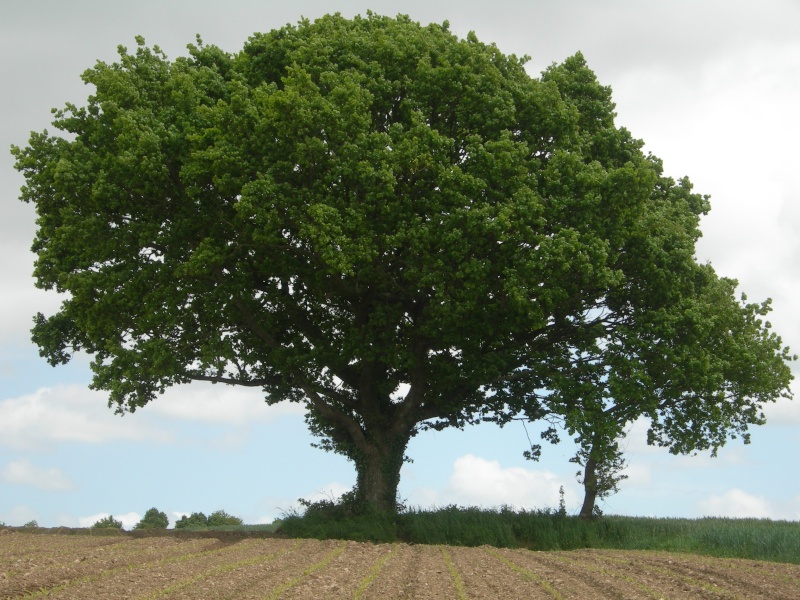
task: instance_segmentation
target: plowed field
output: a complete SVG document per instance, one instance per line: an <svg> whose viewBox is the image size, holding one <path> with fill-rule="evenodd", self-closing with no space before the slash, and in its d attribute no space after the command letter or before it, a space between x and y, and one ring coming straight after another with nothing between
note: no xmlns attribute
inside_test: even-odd
<svg viewBox="0 0 800 600"><path fill-rule="evenodd" d="M662 598L693 599L800 599L800 566L735 559L717 559L690 555L643 551L584 550L565 552L550 552L396 544L378 545L353 542L247 538L105 537L50 534L27 534L0 529L0 598L38 597L79 599L126 598L268 598L461 599L465 598L542 599Z"/></svg>

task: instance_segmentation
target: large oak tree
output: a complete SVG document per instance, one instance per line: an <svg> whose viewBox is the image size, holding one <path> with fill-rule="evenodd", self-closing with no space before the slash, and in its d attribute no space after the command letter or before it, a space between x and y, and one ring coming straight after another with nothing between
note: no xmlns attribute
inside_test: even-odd
<svg viewBox="0 0 800 600"><path fill-rule="evenodd" d="M677 301L669 285L689 278L696 267L691 234L674 246L670 232L695 228L708 203L687 184L663 178L659 161L642 153L641 143L613 124L613 106L578 55L537 79L526 74L524 62L470 36L458 40L445 24L423 27L403 16L393 19L372 15L351 20L335 15L253 36L236 55L199 42L174 62L140 39L134 54L121 47L118 63L99 63L82 75L95 88L86 105L56 111L54 125L62 134L34 133L27 147L13 150L26 182L21 198L36 205L39 217L35 243L37 286L67 295L57 314L36 316L33 338L52 365L67 362L76 350L93 354L94 388L107 390L120 411L135 411L171 386L197 380L262 388L269 404L287 400L305 404L309 426L326 448L346 455L357 468L356 498L366 507L394 510L401 465L409 439L426 427L462 426L483 418L503 419L523 409L532 415L580 401L581 352L596 342L605 310L654 312ZM779 349L767 358L785 366Z"/></svg>

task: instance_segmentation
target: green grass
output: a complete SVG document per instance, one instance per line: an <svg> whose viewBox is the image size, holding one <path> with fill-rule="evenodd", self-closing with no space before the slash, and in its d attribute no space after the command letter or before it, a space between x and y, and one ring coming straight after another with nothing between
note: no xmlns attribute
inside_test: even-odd
<svg viewBox="0 0 800 600"><path fill-rule="evenodd" d="M685 552L721 557L742 558L800 564L800 522L741 519L708 518L700 519L676 519L606 516L588 522L552 511L515 511L505 508L499 510L452 507L431 510L408 510L396 515L369 515L349 516L338 513L311 512L305 515L287 515L280 524L278 531L286 536L322 539L345 539L386 543L399 541L411 543L468 546L485 545L536 550L567 550L583 548Z"/></svg>

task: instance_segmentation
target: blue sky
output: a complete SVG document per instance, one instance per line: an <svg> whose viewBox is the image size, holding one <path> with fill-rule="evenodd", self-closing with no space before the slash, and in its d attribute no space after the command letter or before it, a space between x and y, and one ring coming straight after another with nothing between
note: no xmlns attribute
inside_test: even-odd
<svg viewBox="0 0 800 600"><path fill-rule="evenodd" d="M619 124L627 127L663 160L668 175L690 175L697 191L711 195L712 213L703 220L698 260L710 260L720 274L737 278L752 301L773 297L772 324L794 351L800 351L800 313L795 309L800 291L800 151L796 143L800 136L800 5L790 0L740 1L523 1L330 2L162 1L31 1L0 6L0 66L3 85L0 149L25 144L30 131L48 128L51 109L69 101L81 105L88 94L78 75L97 60L114 61L118 43L132 47L137 34L175 58L199 32L205 41L235 53L250 34L336 11L348 16L372 10L391 15L402 12L423 23L450 20L452 30L463 37L469 30L508 53L529 54L531 75L580 50L602 83L613 87ZM223 509L252 523L269 521L297 505L296 499L337 495L353 485L356 473L345 459L312 448L300 406L266 406L256 391L200 384L177 388L133 415L115 416L101 393L91 391L87 356L55 369L46 364L28 338L33 313L53 313L60 299L33 288L31 243L35 229L34 209L16 200L22 182L6 149L0 155L0 521L18 525L36 518L40 525L84 526L109 513L130 526L153 505L168 513L172 522L179 513ZM800 520L800 484L794 459L800 452L800 400L767 407L768 425L754 430L750 446L733 441L718 456L675 457L645 444L643 424L635 423L625 441L629 480L602 507L606 513L671 517L750 516ZM468 505L534 507L557 506L559 486L565 486L567 509L577 511L581 498L570 441L545 449L539 464L523 460L528 438L520 423L502 429L486 424L464 431L426 432L411 441L400 487L400 496L413 506Z"/></svg>

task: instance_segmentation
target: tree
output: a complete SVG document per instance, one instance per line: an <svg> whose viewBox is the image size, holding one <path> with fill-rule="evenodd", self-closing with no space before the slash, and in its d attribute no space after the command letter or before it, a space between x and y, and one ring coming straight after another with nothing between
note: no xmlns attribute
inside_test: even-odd
<svg viewBox="0 0 800 600"><path fill-rule="evenodd" d="M661 244L675 225L657 217L666 202L682 222L694 222L707 207L703 198L689 193L689 181L669 182L626 130L613 127L613 105L603 96L580 96L580 80L557 68L538 80L527 75L521 59L478 41L474 33L459 41L444 24L423 27L402 16L392 19L371 14L351 20L335 15L253 36L235 56L199 41L174 62L139 38L135 54L121 47L119 63L97 65L82 75L95 89L85 108L69 105L56 112L54 124L66 137L34 132L27 147L12 149L26 182L21 199L37 205L36 285L68 294L56 315L35 317L33 338L52 365L68 362L76 350L93 354L93 388L109 391L109 403L123 413L143 407L170 386L199 380L261 388L270 404L286 400L305 404L309 426L324 449L341 453L356 464L356 504L378 510L395 510L400 470L410 438L421 431L550 410L547 404L566 405L578 396L566 370L602 324L592 315L611 298L647 310L648 293L626 278L625 264L668 281L673 271L693 262L690 249ZM642 257L628 256L637 243L659 249Z"/></svg>
<svg viewBox="0 0 800 600"><path fill-rule="evenodd" d="M154 507L148 510L143 517L134 527L134 529L166 529L169 525L169 520L166 514Z"/></svg>
<svg viewBox="0 0 800 600"><path fill-rule="evenodd" d="M111 528L122 529L123 525L121 521L114 519L113 515L109 515L102 518L95 522L91 527L95 529L104 528Z"/></svg>
<svg viewBox="0 0 800 600"><path fill-rule="evenodd" d="M208 527L208 518L204 513L200 512L198 513L191 513L191 515L183 515L175 524L175 529L194 528L204 528Z"/></svg>
<svg viewBox="0 0 800 600"><path fill-rule="evenodd" d="M584 466L583 478L586 494L581 516L588 518L593 513L595 498L616 491L623 463L618 443L628 425L637 418L649 420L648 443L668 448L674 454L688 454L710 449L712 457L730 439L742 438L745 444L750 442L748 427L765 423L762 406L781 394L790 398L788 387L792 377L786 363L795 359L762 319L771 310L769 301L757 304L735 299L736 281L715 277L710 268L698 269L695 292L684 295L674 306L636 322L633 317L621 326L617 323L612 334L598 340L595 355L583 354L583 360L592 363L601 375L593 380L594 394L571 406L561 405L566 427L581 445L575 461Z"/></svg>
<svg viewBox="0 0 800 600"><path fill-rule="evenodd" d="M208 520L208 527L231 526L240 526L244 524L242 519L238 517L230 515L223 510L217 510L209 515Z"/></svg>
<svg viewBox="0 0 800 600"><path fill-rule="evenodd" d="M789 387L792 375L787 363L796 359L763 319L770 311L770 300L758 304L736 299L737 281L718 277L710 265L698 265L694 257L695 243L700 236L699 217L708 211L708 199L691 193L691 184L685 179L678 182L663 176L661 162L650 156L657 177L646 211L641 212L617 264L622 278L572 323L588 335L569 338L566 360L555 377L563 379L555 388L569 393L547 393L545 400L535 397L532 408L541 412L544 402L550 421L559 421L580 446L573 460L584 468L579 474L586 492L580 515L588 519L596 510L595 501L618 490L625 462L618 444L630 423L639 418L649 419L648 443L667 447L676 455L711 449L713 457L729 438L741 437L749 444L748 426L765 423L762 406L780 397L791 398ZM600 85L579 55L549 69L542 78L557 81L564 98L584 115L609 115L611 89ZM618 151L606 141L620 135L610 119L595 118L582 127L584 158L606 164L619 163ZM543 436L558 441L551 428Z"/></svg>

